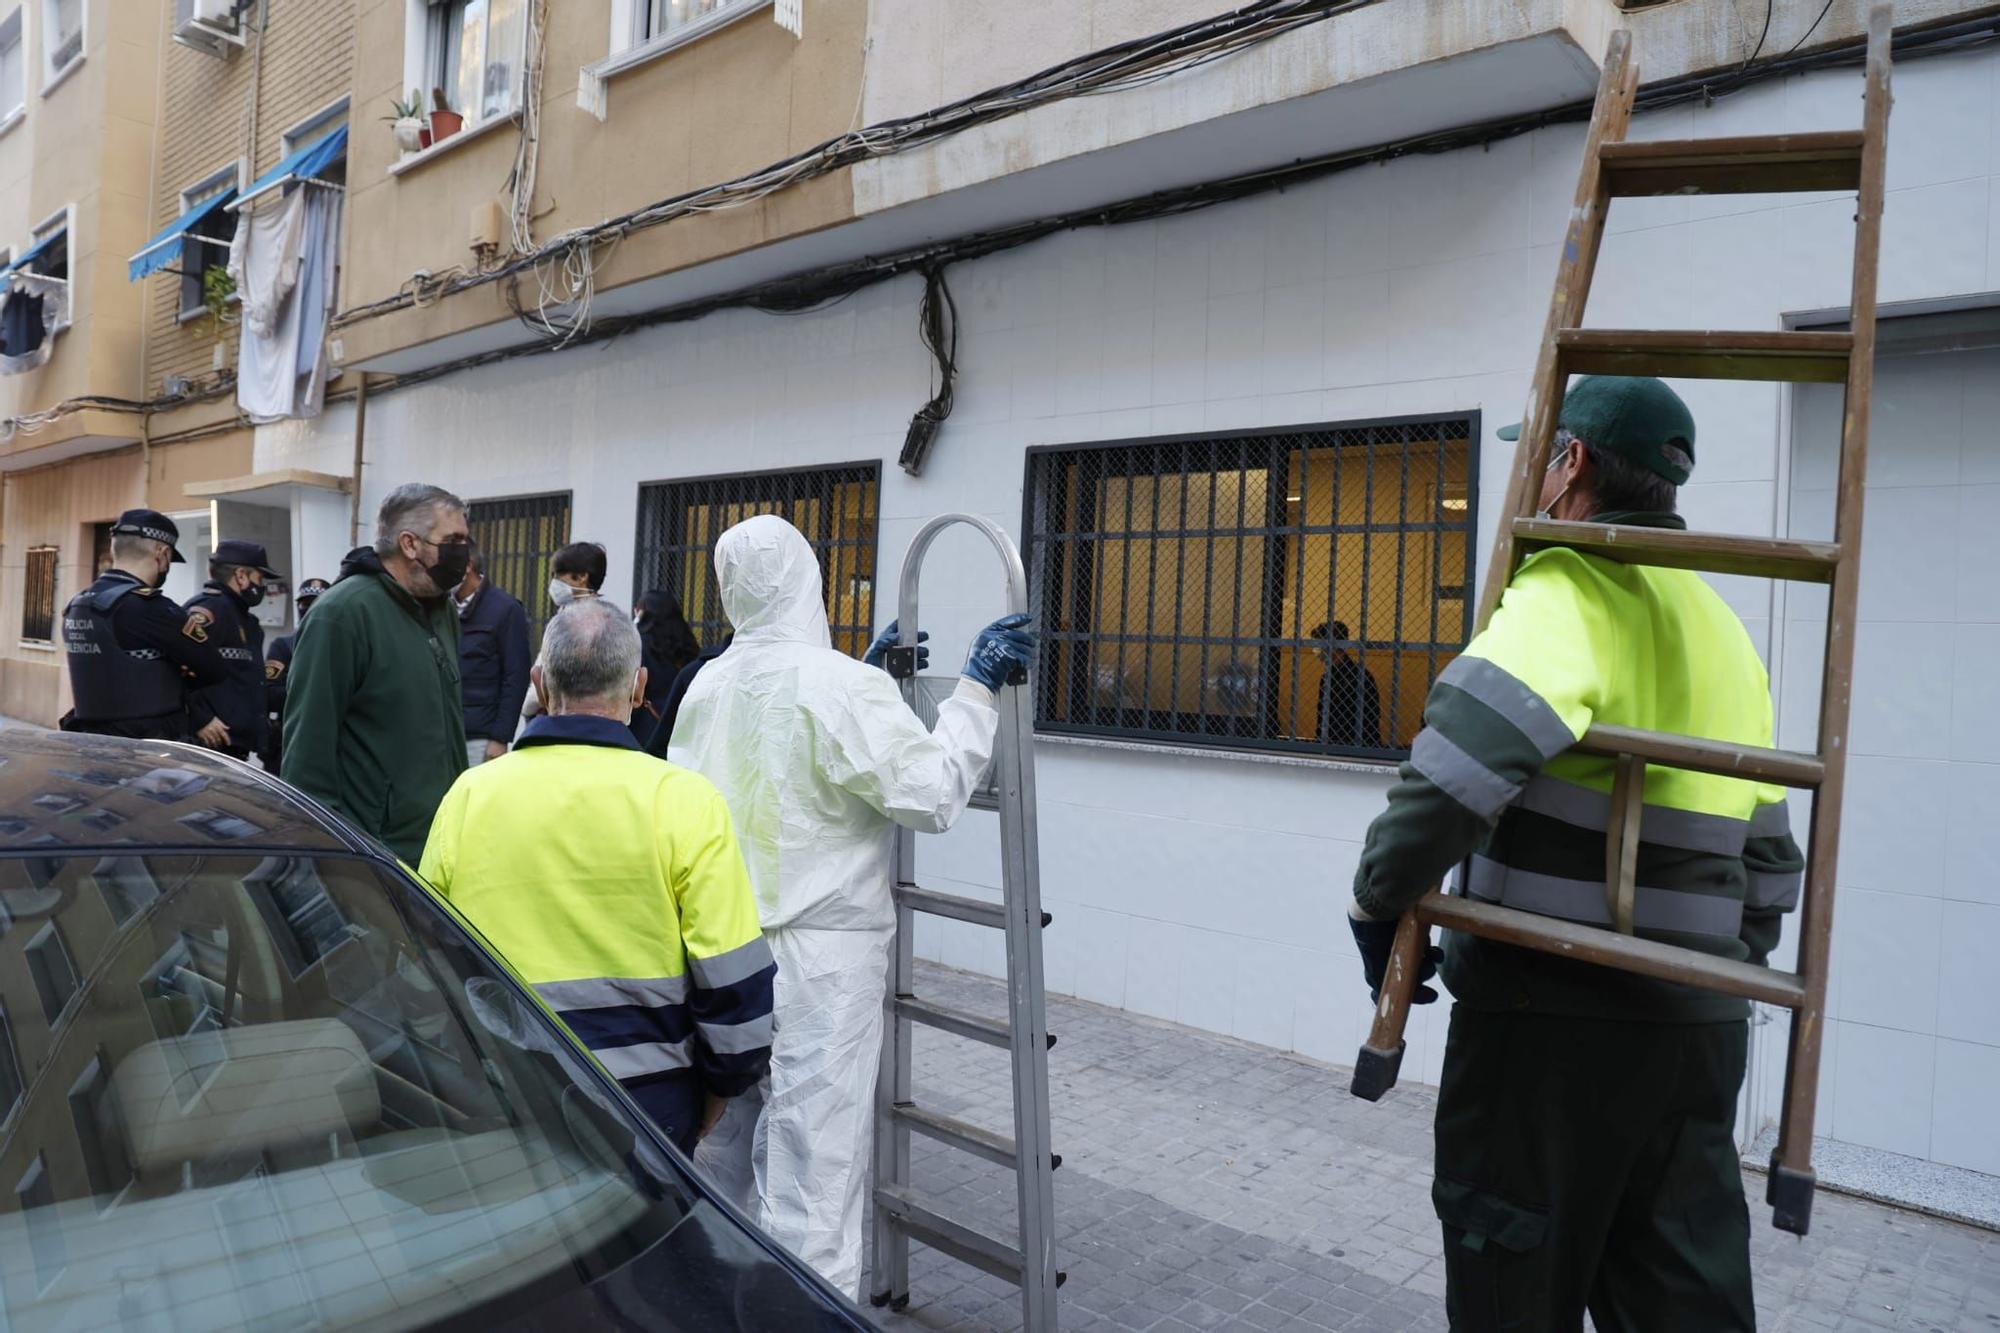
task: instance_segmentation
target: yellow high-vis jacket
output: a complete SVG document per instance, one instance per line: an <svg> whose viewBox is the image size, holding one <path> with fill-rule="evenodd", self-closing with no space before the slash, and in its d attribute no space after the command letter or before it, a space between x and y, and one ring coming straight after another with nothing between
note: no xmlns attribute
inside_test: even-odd
<svg viewBox="0 0 2000 1333"><path fill-rule="evenodd" d="M421 876L479 930L682 1147L692 1147L705 1092L727 1098L751 1087L769 1067L775 970L726 803L706 778L643 753L626 726L608 719L568 715L536 718L511 753L464 772L448 792L431 826L420 869Z"/></svg>

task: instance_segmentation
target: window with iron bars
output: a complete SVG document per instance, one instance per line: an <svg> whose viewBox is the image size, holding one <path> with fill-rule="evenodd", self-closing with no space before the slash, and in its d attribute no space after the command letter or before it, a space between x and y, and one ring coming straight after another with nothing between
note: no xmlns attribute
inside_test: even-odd
<svg viewBox="0 0 2000 1333"><path fill-rule="evenodd" d="M24 642L52 643L56 608L58 549L53 546L30 547L25 553L25 581L21 633Z"/></svg>
<svg viewBox="0 0 2000 1333"><path fill-rule="evenodd" d="M1432 682L1465 642L1469 621L1469 543L1476 528L1476 413L1029 451L1026 526L1043 643L1036 692L1036 722L1042 731L1344 757L1395 759L1408 753Z"/></svg>
<svg viewBox="0 0 2000 1333"><path fill-rule="evenodd" d="M670 591L680 600L686 619L705 648L730 632L712 567L715 538L735 524L758 514L775 514L791 522L809 541L821 565L833 647L859 658L872 640L880 464L870 462L819 468L714 477L643 485L639 494L634 594L657 588Z"/></svg>
<svg viewBox="0 0 2000 1333"><path fill-rule="evenodd" d="M521 601L528 617L532 652L539 653L543 631L554 610L545 591L550 578L553 554L570 541L571 496L568 492L472 501L467 510L469 533L480 548L486 578Z"/></svg>

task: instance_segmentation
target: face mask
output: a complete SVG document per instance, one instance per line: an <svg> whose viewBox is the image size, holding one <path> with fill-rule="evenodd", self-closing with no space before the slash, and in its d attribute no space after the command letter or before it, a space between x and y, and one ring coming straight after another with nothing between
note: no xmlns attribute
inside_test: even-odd
<svg viewBox="0 0 2000 1333"><path fill-rule="evenodd" d="M571 585L558 578L551 578L548 587L548 593L552 602L559 608L568 605L577 595L577 590Z"/></svg>
<svg viewBox="0 0 2000 1333"><path fill-rule="evenodd" d="M437 545L438 559L426 571L441 592L448 592L462 584L469 565L470 543L462 542Z"/></svg>
<svg viewBox="0 0 2000 1333"><path fill-rule="evenodd" d="M1535 517L1540 520L1550 520L1553 516L1553 509L1565 497L1572 486L1567 484L1545 505L1537 509ZM1551 459L1544 473L1552 472L1565 463L1568 457L1569 445L1565 444L1560 452Z"/></svg>
<svg viewBox="0 0 2000 1333"><path fill-rule="evenodd" d="M259 605L264 601L266 594L265 586L260 583L252 583L243 588L238 595L243 604L247 608L253 608Z"/></svg>
<svg viewBox="0 0 2000 1333"><path fill-rule="evenodd" d="M170 562L162 562L152 579L151 586L156 590L163 587L168 577L171 566Z"/></svg>

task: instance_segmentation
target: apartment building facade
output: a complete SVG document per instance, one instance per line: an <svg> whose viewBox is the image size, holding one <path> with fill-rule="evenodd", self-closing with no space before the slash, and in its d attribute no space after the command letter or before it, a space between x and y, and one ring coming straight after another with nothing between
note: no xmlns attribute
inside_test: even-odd
<svg viewBox="0 0 2000 1333"><path fill-rule="evenodd" d="M261 540L286 561L297 512L314 504L346 514L345 478L292 478L277 488L251 485L253 432L233 392L241 322L225 277L237 199L297 151L344 127L350 86L354 7L343 0L248 0L206 30L194 26L191 0L20 0L0 13L0 267L9 268L6 292L47 289L48 334L37 355L0 359L0 474L0 712L50 725L69 707L69 690L56 631L62 605L109 563L109 525L123 509L144 505L175 516L191 563L175 569L168 591L183 599L198 590L217 534ZM274 629L286 623L290 598L278 597L260 612ZM338 160L321 172L338 183Z"/></svg>
<svg viewBox="0 0 2000 1333"><path fill-rule="evenodd" d="M706 564L715 534L748 512L785 513L820 549L837 641L854 651L887 619L910 536L941 511L986 514L1022 543L1048 643L1035 698L1050 988L1337 1062L1351 1059L1368 1013L1342 914L1361 840L1418 725L1424 692L1463 642L1511 452L1494 431L1519 418L1579 161L1581 121L1610 32L1629 26L1648 91L1633 136L1668 138L1858 124L1860 2L1779 9L1762 36L1722 0L1682 0L1631 13L1608 0L1456 5L1380 0L1254 31L1201 0L962 8L911 0L356 1L340 291L326 351L341 374L320 416L257 425L248 463L196 484L216 523L254 502L285 516L290 577L329 576L390 487L424 479L464 494L496 578L543 616L547 556L572 537L607 545L613 598L673 588L705 641L726 630ZM2000 1092L2000 1029L1980 990L1980 962L2000 946L2000 847L1983 812L2000 800L2000 702L1981 650L1998 647L1987 513L2000 479L1990 421L2000 344L2000 52L1971 4L1903 3L1881 291L1885 305L1851 769L1820 1132L1869 1150L2000 1176L1981 1110ZM1600 327L1820 328L1845 317L1852 201L1835 195L1620 201L1587 317ZM1829 531L1836 391L1689 380L1702 443L1683 507L1693 527L1809 536ZM1825 606L1809 592L1718 578L1769 663L1784 745L1809 749ZM976 542L945 538L925 569L924 614L942 665L998 607L998 573ZM923 849L933 886L978 897L998 892L996 830L977 814ZM203 373L205 352L154 277L146 393ZM1759 1014L1745 1141L1776 1107L1786 1017ZM999 941L971 925L926 922L923 953L997 972ZM188 152L153 184L155 225L221 158ZM1442 1060L1442 1013L1412 1023L1410 1072L1431 1078ZM396 99L455 114L414 145L387 118ZM175 410L173 433L234 440L200 403ZM274 127L336 101L331 88L259 121L264 165ZM274 45L292 0L272 0Z"/></svg>

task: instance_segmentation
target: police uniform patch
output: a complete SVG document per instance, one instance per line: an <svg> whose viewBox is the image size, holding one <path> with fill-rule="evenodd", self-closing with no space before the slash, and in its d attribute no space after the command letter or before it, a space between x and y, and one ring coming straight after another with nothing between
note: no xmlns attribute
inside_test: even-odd
<svg viewBox="0 0 2000 1333"><path fill-rule="evenodd" d="M272 659L266 659L264 665L266 681L275 681L281 678L285 671L285 663Z"/></svg>
<svg viewBox="0 0 2000 1333"><path fill-rule="evenodd" d="M183 635L198 643L206 643L208 639L207 629L214 622L210 613L200 608L188 608L182 630Z"/></svg>

